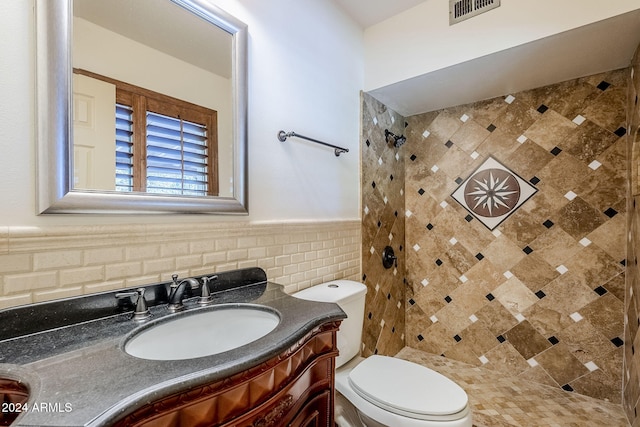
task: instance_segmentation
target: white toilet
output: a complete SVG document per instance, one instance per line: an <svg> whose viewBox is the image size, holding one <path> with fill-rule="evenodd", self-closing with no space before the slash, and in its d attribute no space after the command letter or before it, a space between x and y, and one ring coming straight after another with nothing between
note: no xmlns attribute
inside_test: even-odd
<svg viewBox="0 0 640 427"><path fill-rule="evenodd" d="M349 317L342 322L337 338L337 343L340 353L336 361L336 423L342 427L472 427L472 418L467 396L464 390L448 378L423 366L397 358L376 355L365 358L359 357L364 313L366 286L358 282L347 280L336 280L308 288L294 294L294 297L312 301L337 303Z"/></svg>

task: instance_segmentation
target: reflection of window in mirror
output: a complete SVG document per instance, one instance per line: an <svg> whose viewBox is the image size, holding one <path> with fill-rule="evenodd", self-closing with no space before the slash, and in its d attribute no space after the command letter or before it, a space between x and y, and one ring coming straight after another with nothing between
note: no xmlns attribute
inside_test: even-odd
<svg viewBox="0 0 640 427"><path fill-rule="evenodd" d="M217 111L133 85L83 70L75 69L74 74L74 188L86 188L112 190L124 192L140 192L200 196L205 195L218 196Z"/></svg>

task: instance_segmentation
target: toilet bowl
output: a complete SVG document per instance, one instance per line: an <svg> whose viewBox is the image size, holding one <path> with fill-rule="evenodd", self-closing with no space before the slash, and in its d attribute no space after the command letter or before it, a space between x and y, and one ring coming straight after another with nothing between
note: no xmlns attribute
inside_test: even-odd
<svg viewBox="0 0 640 427"><path fill-rule="evenodd" d="M463 389L450 379L424 366L398 358L376 355L365 358L359 356L366 289L364 284L348 280L337 280L310 287L292 295L297 298L315 301L337 303L348 316L342 323L337 335L337 344L340 354L336 360L335 386L336 392L336 423L340 427L472 427L472 419L467 396Z"/></svg>

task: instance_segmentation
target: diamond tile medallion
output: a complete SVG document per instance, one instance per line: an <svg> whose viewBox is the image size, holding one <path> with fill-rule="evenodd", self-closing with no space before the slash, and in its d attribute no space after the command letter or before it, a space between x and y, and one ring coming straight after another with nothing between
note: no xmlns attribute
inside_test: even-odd
<svg viewBox="0 0 640 427"><path fill-rule="evenodd" d="M490 155L462 184L450 195L484 225L491 230L495 229L501 223L537 192L537 189Z"/></svg>

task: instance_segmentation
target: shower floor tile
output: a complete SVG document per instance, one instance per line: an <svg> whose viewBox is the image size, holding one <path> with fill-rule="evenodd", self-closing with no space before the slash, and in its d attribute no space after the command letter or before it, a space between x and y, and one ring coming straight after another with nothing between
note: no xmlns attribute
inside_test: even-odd
<svg viewBox="0 0 640 427"><path fill-rule="evenodd" d="M629 427L628 422L621 405L611 403L574 393L566 392L557 388L531 382L520 378L506 377L500 373L486 368L477 367L405 346L396 356L428 367L450 378L458 384L467 392L472 406L474 427L505 427L509 426L530 427Z"/></svg>

